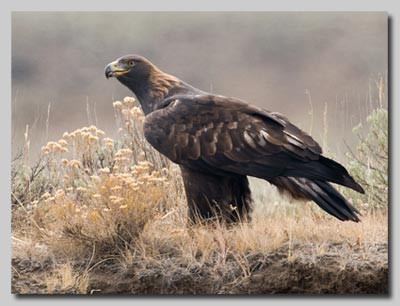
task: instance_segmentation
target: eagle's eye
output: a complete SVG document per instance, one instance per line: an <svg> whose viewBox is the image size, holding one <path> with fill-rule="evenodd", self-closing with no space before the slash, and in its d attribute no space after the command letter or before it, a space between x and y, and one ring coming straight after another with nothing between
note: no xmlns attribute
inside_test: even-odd
<svg viewBox="0 0 400 306"><path fill-rule="evenodd" d="M134 67L134 61L129 61L128 64L128 66L132 67L133 65Z"/></svg>

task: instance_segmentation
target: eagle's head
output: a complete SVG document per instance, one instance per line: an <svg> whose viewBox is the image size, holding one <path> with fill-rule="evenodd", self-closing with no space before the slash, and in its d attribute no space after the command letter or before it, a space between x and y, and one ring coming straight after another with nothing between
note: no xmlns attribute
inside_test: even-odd
<svg viewBox="0 0 400 306"><path fill-rule="evenodd" d="M145 58L141 56L137 55L126 55L108 64L105 68L105 74L106 78L115 77L124 84L130 81L146 80L151 74L155 67L152 63Z"/></svg>
<svg viewBox="0 0 400 306"><path fill-rule="evenodd" d="M115 77L124 85L126 86L135 94L139 101L145 114L149 113L158 107L162 100L170 95L178 92L182 83L180 80L173 76L165 73L160 70L147 59L138 55L126 55L112 62L105 67L105 74L106 78Z"/></svg>

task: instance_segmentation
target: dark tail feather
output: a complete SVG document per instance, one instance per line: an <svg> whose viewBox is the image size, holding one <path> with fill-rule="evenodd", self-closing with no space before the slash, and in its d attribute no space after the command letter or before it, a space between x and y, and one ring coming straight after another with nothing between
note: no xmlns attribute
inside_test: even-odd
<svg viewBox="0 0 400 306"><path fill-rule="evenodd" d="M327 182L317 181L313 181L305 178L283 177L279 177L269 181L277 186L280 191L287 192L295 198L312 200L325 211L342 221L350 220L358 223L361 219L356 215L361 213L352 205L331 185Z"/></svg>
<svg viewBox="0 0 400 306"><path fill-rule="evenodd" d="M294 169L289 170L285 175L292 177L304 177L314 181L317 180L322 182L327 181L339 184L352 189L363 194L365 193L364 189L354 180L343 166L333 160L320 155L319 160L300 164Z"/></svg>

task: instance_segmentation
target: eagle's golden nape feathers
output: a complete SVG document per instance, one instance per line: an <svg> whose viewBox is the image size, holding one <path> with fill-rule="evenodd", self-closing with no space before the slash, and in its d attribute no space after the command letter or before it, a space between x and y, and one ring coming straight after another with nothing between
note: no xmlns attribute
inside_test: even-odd
<svg viewBox="0 0 400 306"><path fill-rule="evenodd" d="M130 55L121 58L106 67L106 77L113 76L113 70L124 69L130 71L114 77L134 92L140 103L145 114L144 133L147 140L154 148L174 162L180 165L187 197L190 218L217 218L230 222L248 220L251 209L251 196L247 176L252 176L266 180L278 187L280 191L289 192L294 198L312 200L325 211L343 221L350 220L356 222L360 221L358 212L329 182L345 186L360 192L365 192L354 180L343 166L336 162L323 156L319 144L309 135L294 125L283 115L265 110L236 99L207 93L195 88L173 76L163 72L145 58L135 55Z"/></svg>
<svg viewBox="0 0 400 306"><path fill-rule="evenodd" d="M149 78L149 79L151 90L149 93L151 98L156 99L164 99L168 94L171 89L175 87L178 87L181 82L179 79L171 75L164 73L158 69L154 70L153 70Z"/></svg>

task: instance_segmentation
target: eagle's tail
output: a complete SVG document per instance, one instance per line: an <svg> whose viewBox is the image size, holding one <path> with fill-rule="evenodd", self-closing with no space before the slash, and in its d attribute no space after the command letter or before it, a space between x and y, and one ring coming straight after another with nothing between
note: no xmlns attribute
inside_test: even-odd
<svg viewBox="0 0 400 306"><path fill-rule="evenodd" d="M313 181L331 182L345 186L350 188L356 191L361 193L365 193L362 187L354 180L343 166L333 160L330 159L323 156L320 156L318 160L305 163L301 163L297 164L294 168L288 170L285 174L285 176L290 177L302 177L307 178Z"/></svg>
<svg viewBox="0 0 400 306"><path fill-rule="evenodd" d="M284 177L278 177L268 181L277 186L281 192L286 192L296 199L303 199L312 200L320 207L328 213L343 221L352 220L350 221L359 222L360 220L358 216L361 213L343 197L330 183L321 181L306 179L307 178Z"/></svg>

